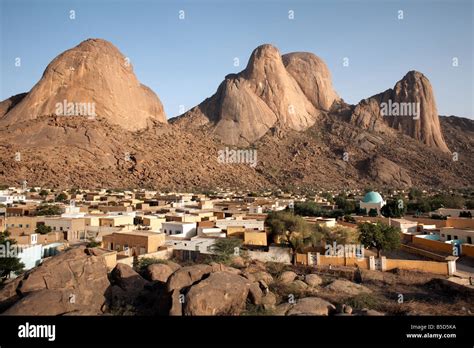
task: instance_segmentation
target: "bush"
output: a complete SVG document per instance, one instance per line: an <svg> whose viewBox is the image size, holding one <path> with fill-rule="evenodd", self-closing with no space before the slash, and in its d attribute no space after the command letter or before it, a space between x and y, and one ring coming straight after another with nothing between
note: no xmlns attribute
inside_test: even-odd
<svg viewBox="0 0 474 348"><path fill-rule="evenodd" d="M167 261L162 259L143 257L145 258L138 259L136 266L136 270L139 272L143 272L149 265L154 264L167 264Z"/></svg>
<svg viewBox="0 0 474 348"><path fill-rule="evenodd" d="M364 308L373 309L378 309L380 306L380 301L378 298L371 294L366 293L362 293L353 297L346 299L345 303L351 306L351 307L355 309L359 309L359 310Z"/></svg>

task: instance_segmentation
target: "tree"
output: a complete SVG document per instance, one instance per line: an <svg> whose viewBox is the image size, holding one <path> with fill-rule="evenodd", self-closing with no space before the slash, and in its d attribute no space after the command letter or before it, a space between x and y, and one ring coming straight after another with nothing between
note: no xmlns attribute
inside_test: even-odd
<svg viewBox="0 0 474 348"><path fill-rule="evenodd" d="M31 193L37 192L35 188L32 188L28 191Z"/></svg>
<svg viewBox="0 0 474 348"><path fill-rule="evenodd" d="M459 217L472 218L472 215L470 211L462 211L459 213Z"/></svg>
<svg viewBox="0 0 474 348"><path fill-rule="evenodd" d="M373 208L369 210L368 215L370 217L377 217L378 215L378 213L376 209Z"/></svg>
<svg viewBox="0 0 474 348"><path fill-rule="evenodd" d="M52 231L51 227L43 224L39 224L35 230L35 233L44 234L50 233Z"/></svg>
<svg viewBox="0 0 474 348"><path fill-rule="evenodd" d="M376 223L374 224L366 222L366 223L359 224L360 237L359 238L361 243L366 247L374 247L377 251L377 257L381 257L381 251L388 251L397 249L400 245L400 229L396 227L381 223Z"/></svg>
<svg viewBox="0 0 474 348"><path fill-rule="evenodd" d="M322 212L320 208L317 206L315 202L307 201L309 202L296 202L294 206L294 211L296 215L305 216L313 216L318 217L322 216Z"/></svg>
<svg viewBox="0 0 474 348"><path fill-rule="evenodd" d="M318 227L312 227L300 216L295 215L286 211L281 212L273 212L268 215L264 223L270 228L270 236L279 238L282 242L291 248L293 256L293 262L295 262L295 256L297 252L303 252L305 248L318 245L321 240L323 235Z"/></svg>
<svg viewBox="0 0 474 348"><path fill-rule="evenodd" d="M381 214L386 217L396 218L400 218L404 216L406 212L406 205L402 199L397 199L399 200L391 200L386 203L387 204L383 206L381 210Z"/></svg>
<svg viewBox="0 0 474 348"><path fill-rule="evenodd" d="M350 200L346 199L346 197L340 195L335 198L335 203L338 207L339 209L343 210L345 214L350 214L355 212L356 210L356 205L354 200Z"/></svg>
<svg viewBox="0 0 474 348"><path fill-rule="evenodd" d="M45 197L48 195L48 191L47 191L43 189L39 192L39 194L40 196Z"/></svg>
<svg viewBox="0 0 474 348"><path fill-rule="evenodd" d="M36 210L36 215L39 216L60 215L62 212L61 208L59 206L53 205L49 205L45 204L47 205L40 205Z"/></svg>
<svg viewBox="0 0 474 348"><path fill-rule="evenodd" d="M239 255L235 251L240 252L240 248L242 244L242 240L237 238L218 238L215 242L211 247L212 252L214 253L218 261L219 262L227 264L231 261L234 256Z"/></svg>
<svg viewBox="0 0 474 348"><path fill-rule="evenodd" d="M56 196L55 201L58 202L63 202L67 199L67 195L63 192L62 192Z"/></svg>
<svg viewBox="0 0 474 348"><path fill-rule="evenodd" d="M334 243L341 245L351 244L355 244L359 239L359 234L358 230L354 228L349 228L338 225L332 228L328 228L320 227L324 237L326 244L330 244Z"/></svg>
<svg viewBox="0 0 474 348"><path fill-rule="evenodd" d="M90 238L89 237L88 242L86 246L87 248L91 248L100 247L101 245L101 243L97 241L92 238Z"/></svg>
<svg viewBox="0 0 474 348"><path fill-rule="evenodd" d="M14 246L17 242L13 239L8 238L10 235L8 231L4 231L6 232L0 233L0 281L4 281L5 279L9 278L12 272L18 275L24 270L24 265L16 255L16 250L17 250Z"/></svg>

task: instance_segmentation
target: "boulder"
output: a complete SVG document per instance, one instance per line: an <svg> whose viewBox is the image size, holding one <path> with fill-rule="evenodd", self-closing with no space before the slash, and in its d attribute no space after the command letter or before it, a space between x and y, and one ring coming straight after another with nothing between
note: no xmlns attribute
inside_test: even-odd
<svg viewBox="0 0 474 348"><path fill-rule="evenodd" d="M167 260L166 263L166 265L170 267L173 271L174 272L183 267L177 263L173 262L169 260Z"/></svg>
<svg viewBox="0 0 474 348"><path fill-rule="evenodd" d="M294 272L290 271L285 271L280 275L279 280L282 283L290 283L294 281L297 276L298 275Z"/></svg>
<svg viewBox="0 0 474 348"><path fill-rule="evenodd" d="M259 284L254 282L254 283L251 284L249 288L249 298L252 304L256 305L260 305L262 300L263 294L263 293L259 285Z"/></svg>
<svg viewBox="0 0 474 348"><path fill-rule="evenodd" d="M326 288L335 292L340 293L351 295L357 295L363 293L370 293L373 291L368 288L362 285L358 284L356 284L348 280L342 279L337 279L327 286L326 287Z"/></svg>
<svg viewBox="0 0 474 348"><path fill-rule="evenodd" d="M212 269L212 272L223 271L239 275L242 273L239 269L227 266L223 264L219 263L212 262L210 265Z"/></svg>
<svg viewBox="0 0 474 348"><path fill-rule="evenodd" d="M274 309L277 301L275 294L271 292L269 292L262 298L261 303L265 310Z"/></svg>
<svg viewBox="0 0 474 348"><path fill-rule="evenodd" d="M23 276L21 276L11 280L7 280L3 287L0 291L0 312L7 308L14 303L20 299L20 297L16 291L19 285L23 279Z"/></svg>
<svg viewBox="0 0 474 348"><path fill-rule="evenodd" d="M247 279L232 273L219 271L212 274L207 278L197 284L192 286L186 296L184 307L184 315L239 315L245 308L245 304L249 291L250 284Z"/></svg>
<svg viewBox="0 0 474 348"><path fill-rule="evenodd" d="M180 298L181 295L179 290L173 290L171 296L171 307L169 313L170 316L181 316L183 315L182 310L183 304Z"/></svg>
<svg viewBox="0 0 474 348"><path fill-rule="evenodd" d="M295 304L287 311L286 315L292 316L295 315L300 316L305 315L309 315L328 316L331 312L335 311L335 306L328 302L320 298L316 297L309 297L307 298L299 299L296 304Z"/></svg>
<svg viewBox="0 0 474 348"><path fill-rule="evenodd" d="M285 302L285 303L280 304L273 309L272 314L276 316L285 316L287 312L292 306L290 303Z"/></svg>
<svg viewBox="0 0 474 348"><path fill-rule="evenodd" d="M139 292L144 289L145 285L149 283L137 273L133 268L128 265L121 263L117 263L116 267L112 270L111 275L111 282L118 286L126 292Z"/></svg>
<svg viewBox="0 0 474 348"><path fill-rule="evenodd" d="M307 289L308 287L308 285L304 282L300 280L296 280L289 284L291 290L294 291L303 291Z"/></svg>
<svg viewBox="0 0 474 348"><path fill-rule="evenodd" d="M375 310L363 308L359 313L359 315L364 316L384 316L385 314L381 312Z"/></svg>
<svg viewBox="0 0 474 348"><path fill-rule="evenodd" d="M263 271L259 271L252 273L254 280L255 281L264 281L266 284L270 284L274 281L272 276L268 272Z"/></svg>
<svg viewBox="0 0 474 348"><path fill-rule="evenodd" d="M322 278L319 276L315 274L307 274L304 279L304 282L308 285L312 287L315 287L321 285L323 282Z"/></svg>
<svg viewBox="0 0 474 348"><path fill-rule="evenodd" d="M232 266L238 268L244 268L246 266L246 262L245 259L240 256L235 256L232 260Z"/></svg>
<svg viewBox="0 0 474 348"><path fill-rule="evenodd" d="M175 289L180 290L183 288L188 287L201 280L205 276L209 275L212 271L212 267L208 265L199 264L197 265L183 267L178 270L172 274L169 278L167 282L167 287L169 293Z"/></svg>
<svg viewBox="0 0 474 348"><path fill-rule="evenodd" d="M14 282L7 288L0 290L0 296L8 297L6 293L13 294L13 286L17 286L15 291L20 299L7 310L4 314L17 315L54 315L72 313L89 313L101 314L103 306L106 301L105 294L110 285L107 274L107 267L103 257L86 255L84 247L69 250L45 261L39 266L27 272L20 281Z"/></svg>
<svg viewBox="0 0 474 348"><path fill-rule="evenodd" d="M168 279L174 272L174 271L169 265L165 264L155 263L157 264L152 264L147 267L146 272L146 278L152 281L158 281L166 283Z"/></svg>

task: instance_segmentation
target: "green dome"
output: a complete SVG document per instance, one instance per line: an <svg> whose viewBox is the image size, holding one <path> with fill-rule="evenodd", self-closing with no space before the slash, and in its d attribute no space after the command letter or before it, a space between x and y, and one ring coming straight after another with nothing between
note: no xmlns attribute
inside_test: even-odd
<svg viewBox="0 0 474 348"><path fill-rule="evenodd" d="M381 196L378 192L370 191L372 192L369 192L364 196L363 201L365 203L379 203L383 202L383 198Z"/></svg>

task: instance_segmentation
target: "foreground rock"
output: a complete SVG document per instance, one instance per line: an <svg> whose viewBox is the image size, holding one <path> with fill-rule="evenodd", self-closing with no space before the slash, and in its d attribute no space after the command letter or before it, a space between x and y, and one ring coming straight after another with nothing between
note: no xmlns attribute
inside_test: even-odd
<svg viewBox="0 0 474 348"><path fill-rule="evenodd" d="M321 277L315 274L309 274L305 276L304 281L306 284L312 287L315 287L321 285L323 281Z"/></svg>
<svg viewBox="0 0 474 348"><path fill-rule="evenodd" d="M147 267L146 272L146 278L152 281L159 281L165 283L166 283L168 279L174 272L174 271L170 266L166 264L156 263L157 264L152 264Z"/></svg>
<svg viewBox="0 0 474 348"><path fill-rule="evenodd" d="M188 287L192 285L196 282L201 280L205 276L213 272L212 266L201 264L196 265L184 267L174 272L168 280L167 284L167 288L169 292L170 292L176 289L179 290L183 288Z"/></svg>
<svg viewBox="0 0 474 348"><path fill-rule="evenodd" d="M309 297L307 298L299 299L296 304L293 305L286 313L286 315L290 316L294 315L299 316L307 315L326 316L335 311L335 306L332 304L320 298L316 297Z"/></svg>
<svg viewBox="0 0 474 348"><path fill-rule="evenodd" d="M290 271L285 271L280 275L279 280L282 283L290 283L296 279L297 275L295 272Z"/></svg>
<svg viewBox="0 0 474 348"><path fill-rule="evenodd" d="M337 279L327 286L326 288L335 292L342 293L350 295L357 295L363 293L370 293L373 291L368 288L362 285L353 283L353 282L343 279Z"/></svg>
<svg viewBox="0 0 474 348"><path fill-rule="evenodd" d="M18 285L15 290L19 298L4 314L9 315L42 315L81 314L101 314L103 306L106 301L105 294L110 284L108 280L105 260L101 257L87 255L84 248L74 248L46 261L41 265L26 274L21 282L12 283ZM11 294L13 285L0 291L0 298L7 292Z"/></svg>
<svg viewBox="0 0 474 348"><path fill-rule="evenodd" d="M196 285L192 286L188 293L187 292L183 313L186 315L239 315L245 309L245 305L249 290L250 284L246 279L238 275L227 272L218 271L212 274L207 278Z"/></svg>

